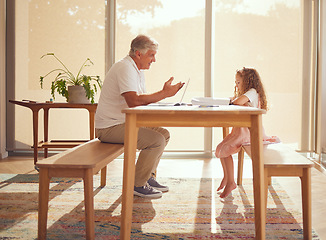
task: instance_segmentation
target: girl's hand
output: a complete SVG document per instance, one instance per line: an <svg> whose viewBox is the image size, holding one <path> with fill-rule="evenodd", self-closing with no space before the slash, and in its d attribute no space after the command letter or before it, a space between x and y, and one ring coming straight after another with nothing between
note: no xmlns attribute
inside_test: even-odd
<svg viewBox="0 0 326 240"><path fill-rule="evenodd" d="M249 102L249 98L247 96L243 95L241 95L241 96L237 98L232 101L232 104L236 105L247 106L247 105Z"/></svg>

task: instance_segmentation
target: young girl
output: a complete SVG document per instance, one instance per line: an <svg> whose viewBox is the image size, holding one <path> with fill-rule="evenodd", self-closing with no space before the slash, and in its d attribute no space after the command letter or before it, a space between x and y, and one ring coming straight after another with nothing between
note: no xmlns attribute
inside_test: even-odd
<svg viewBox="0 0 326 240"><path fill-rule="evenodd" d="M248 128L244 127L234 127L229 135L225 137L221 143L217 146L215 156L220 159L223 169L224 176L217 191L224 189L220 195L221 199L227 197L237 186L234 179L234 170L232 154L238 153L243 143L250 143L250 133ZM259 75L255 69L248 68L244 68L236 72L235 79L235 87L234 96L231 100L231 103L235 105L249 106L263 109L267 110L267 102L265 93L264 88ZM273 138L269 139L263 134L264 140L274 141Z"/></svg>

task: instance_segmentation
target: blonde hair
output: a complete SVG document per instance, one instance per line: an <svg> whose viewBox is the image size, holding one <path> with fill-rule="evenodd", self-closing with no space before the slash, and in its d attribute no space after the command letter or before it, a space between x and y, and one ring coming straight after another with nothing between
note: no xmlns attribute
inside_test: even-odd
<svg viewBox="0 0 326 240"><path fill-rule="evenodd" d="M158 45L157 41L152 38L145 35L138 35L137 37L132 40L129 53L129 56L134 57L137 50L144 54L149 50L156 50L158 49Z"/></svg>
<svg viewBox="0 0 326 240"><path fill-rule="evenodd" d="M252 88L254 88L257 92L259 96L260 105L261 109L267 110L267 100L263 85L259 74L256 69L243 67L243 69L239 70L236 71L236 75L240 76L243 80L243 89L239 89L235 87L234 96L238 97L242 95Z"/></svg>

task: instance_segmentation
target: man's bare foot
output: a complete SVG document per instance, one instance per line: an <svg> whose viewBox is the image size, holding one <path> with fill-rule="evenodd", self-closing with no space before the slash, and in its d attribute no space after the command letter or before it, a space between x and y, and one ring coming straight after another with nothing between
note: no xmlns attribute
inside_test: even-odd
<svg viewBox="0 0 326 240"><path fill-rule="evenodd" d="M227 197L232 191L233 190L237 187L236 183L234 182L231 183L229 184L230 183L226 184L226 185L223 192L220 194L220 197L223 198Z"/></svg>
<svg viewBox="0 0 326 240"><path fill-rule="evenodd" d="M227 182L225 178L223 178L221 182L219 188L218 186L217 191L220 191L221 190L226 186Z"/></svg>

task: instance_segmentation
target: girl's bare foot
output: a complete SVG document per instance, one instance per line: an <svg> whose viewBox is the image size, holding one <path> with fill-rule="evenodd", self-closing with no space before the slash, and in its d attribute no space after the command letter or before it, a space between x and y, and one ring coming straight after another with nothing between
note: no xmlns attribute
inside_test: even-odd
<svg viewBox="0 0 326 240"><path fill-rule="evenodd" d="M225 178L223 178L221 182L219 188L218 186L217 191L220 191L221 190L226 186L227 182Z"/></svg>
<svg viewBox="0 0 326 240"><path fill-rule="evenodd" d="M231 182L233 183L228 184L230 183L227 183L224 189L224 190L220 195L221 198L224 198L228 196L232 191L233 190L234 190L237 186L235 182Z"/></svg>

